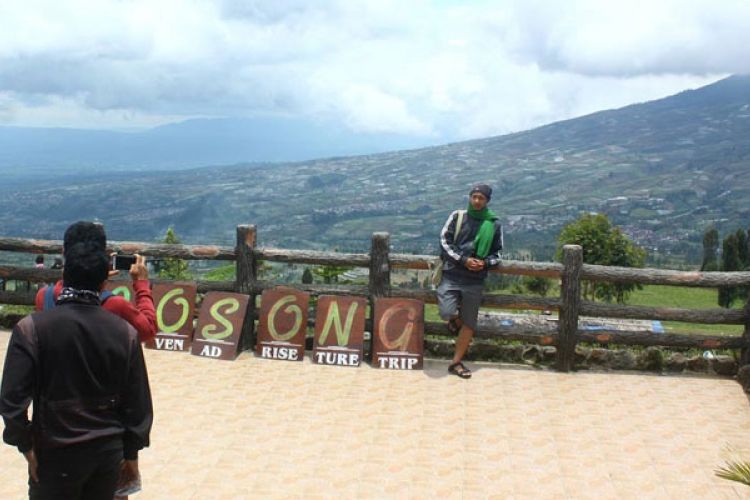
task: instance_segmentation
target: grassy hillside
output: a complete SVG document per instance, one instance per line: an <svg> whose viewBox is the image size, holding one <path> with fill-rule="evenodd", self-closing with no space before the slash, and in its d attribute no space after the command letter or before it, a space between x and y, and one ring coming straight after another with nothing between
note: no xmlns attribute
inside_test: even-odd
<svg viewBox="0 0 750 500"><path fill-rule="evenodd" d="M279 164L252 164L166 172L113 173L63 178L38 176L27 186L0 184L0 235L57 239L71 221L83 218L102 220L113 239L155 241L172 225L187 243L234 244L236 224L257 224L260 246L366 251L373 231L390 231L394 251L435 253L437 235L450 210L463 207L470 184L482 179L495 187L491 207L500 215L506 229L506 245L510 256L529 251L538 260L551 257L560 228L587 211L605 213L651 254L653 264L696 263L700 261L702 231L713 224L723 233L747 225L750 206L750 76L735 76L703 88L656 101L598 113L518 133L415 150Z"/></svg>
<svg viewBox="0 0 750 500"><path fill-rule="evenodd" d="M633 293L628 303L634 305L639 305L657 307L668 307L698 309L704 309L717 308L717 293L715 289L683 287L657 286L649 285L640 290ZM701 333L715 335L741 335L743 331L743 325L703 325L668 321L663 323L667 332L684 333ZM735 301L734 308L741 308L745 305Z"/></svg>

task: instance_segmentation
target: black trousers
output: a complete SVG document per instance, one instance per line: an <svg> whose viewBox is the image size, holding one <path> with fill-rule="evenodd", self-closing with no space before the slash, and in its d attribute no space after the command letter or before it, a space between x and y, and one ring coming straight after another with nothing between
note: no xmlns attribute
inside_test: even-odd
<svg viewBox="0 0 750 500"><path fill-rule="evenodd" d="M38 459L38 484L29 479L29 499L34 500L109 500L113 499L123 457L122 447L111 450L111 446L106 449L91 449L83 453L77 451L67 454L62 450L52 455L39 454Z"/></svg>

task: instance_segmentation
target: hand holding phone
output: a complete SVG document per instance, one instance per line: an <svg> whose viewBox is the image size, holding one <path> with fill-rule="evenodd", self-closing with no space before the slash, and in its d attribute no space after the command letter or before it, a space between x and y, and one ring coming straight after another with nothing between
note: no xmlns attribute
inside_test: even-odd
<svg viewBox="0 0 750 500"><path fill-rule="evenodd" d="M135 261L128 271L133 281L142 280L148 280L149 276L148 274L148 270L146 266L146 259L143 255L135 254Z"/></svg>
<svg viewBox="0 0 750 500"><path fill-rule="evenodd" d="M112 258L112 270L130 270L131 266L136 263L136 255L125 255L115 254Z"/></svg>

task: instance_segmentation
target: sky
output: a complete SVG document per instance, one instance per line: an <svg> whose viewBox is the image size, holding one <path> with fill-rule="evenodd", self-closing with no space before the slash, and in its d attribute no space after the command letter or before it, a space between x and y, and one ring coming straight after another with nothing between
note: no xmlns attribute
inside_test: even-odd
<svg viewBox="0 0 750 500"><path fill-rule="evenodd" d="M327 0L0 0L0 125L118 129L139 129L199 117L287 117L341 125L359 134L390 133L448 141L500 135L594 112L664 97L689 88L697 88L734 73L750 73L750 2L743 0L559 1Z"/></svg>

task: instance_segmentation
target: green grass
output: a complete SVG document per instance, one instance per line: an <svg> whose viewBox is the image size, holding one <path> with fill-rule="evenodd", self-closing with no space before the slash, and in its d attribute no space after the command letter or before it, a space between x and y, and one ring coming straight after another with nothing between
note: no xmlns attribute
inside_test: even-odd
<svg viewBox="0 0 750 500"><path fill-rule="evenodd" d="M717 290L708 288L645 285L642 290L636 290L629 297L628 304L635 305L669 307L696 309L703 309L718 308L717 297ZM734 308L742 308L743 304L735 301Z"/></svg>
<svg viewBox="0 0 750 500"><path fill-rule="evenodd" d="M22 314L24 315L32 313L34 310L34 306L16 305L4 304L0 304L0 314Z"/></svg>
<svg viewBox="0 0 750 500"><path fill-rule="evenodd" d="M438 322L442 321L438 313L438 306L434 304L425 304L425 322Z"/></svg>
<svg viewBox="0 0 750 500"><path fill-rule="evenodd" d="M634 291L630 296L627 304L654 307L684 308L691 309L713 309L718 308L717 301L717 290L708 288L684 287L645 285L643 289ZM664 321L662 323L668 333L690 333L710 335L741 335L743 331L743 325L717 325ZM437 306L432 304L425 304L425 321L440 321ZM739 309L743 308L744 304L737 302L732 307ZM559 292L555 291L547 297L556 297ZM507 290L499 293L510 293Z"/></svg>
<svg viewBox="0 0 750 500"><path fill-rule="evenodd" d="M628 304L645 306L696 309L710 309L719 308L717 301L717 290L708 288L684 287L645 285L643 289L634 291L629 297ZM688 323L664 321L663 324L668 333L693 333L713 335L740 335L743 331L743 325L719 325ZM744 305L740 302L735 302L733 308L741 309Z"/></svg>

